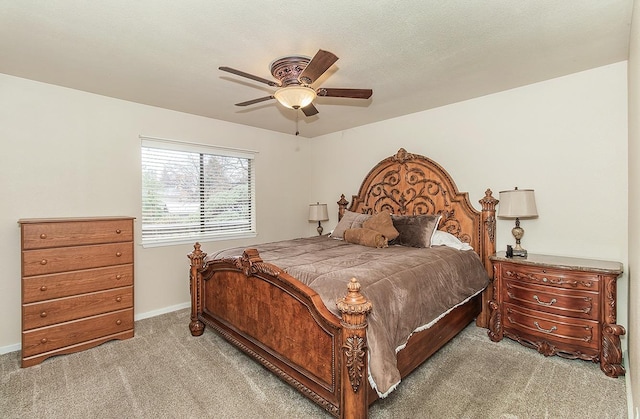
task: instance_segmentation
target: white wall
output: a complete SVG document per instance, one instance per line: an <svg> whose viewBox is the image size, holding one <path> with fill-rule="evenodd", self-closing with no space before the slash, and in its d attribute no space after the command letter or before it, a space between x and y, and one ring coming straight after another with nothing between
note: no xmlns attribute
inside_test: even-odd
<svg viewBox="0 0 640 419"><path fill-rule="evenodd" d="M358 192L361 181L375 163L404 147L407 151L430 157L448 170L460 190L469 192L471 201L479 208L478 201L490 187L497 198L499 190L511 189L515 186L535 189L539 218L521 221L525 232L522 243L529 252L621 261L627 267L627 86L626 61L611 65L423 112L405 116L314 139L311 144L313 162L312 195L333 204L342 192L349 198ZM628 280L626 272L619 280L618 322L627 326L627 298ZM497 248L503 249L514 240L510 233L514 220L498 220ZM335 211L329 211L333 218L327 224L331 228L336 224Z"/></svg>
<svg viewBox="0 0 640 419"><path fill-rule="evenodd" d="M136 217L136 243L140 241L141 194L140 135L256 150L257 227L260 241L268 241L307 235L309 224L306 218L309 199L309 140L301 138L137 104L0 74L0 189L2 193L0 222L0 352L20 349L20 239L17 219L24 218L123 215ZM193 249L191 245L155 248L135 247L135 312L136 319L189 303L187 254ZM248 244L254 240L203 243L204 252L231 246Z"/></svg>
<svg viewBox="0 0 640 419"><path fill-rule="evenodd" d="M629 151L628 155L629 175L629 235L629 309L629 324L627 329L629 337L629 349L628 354L630 366L628 370L628 392L631 396L629 401L631 414L640 419L640 276L640 227L640 87L640 2L635 1L631 28L628 73L629 111Z"/></svg>
<svg viewBox="0 0 640 419"><path fill-rule="evenodd" d="M18 218L36 217L130 215L140 218L139 134L258 150L258 242L314 234L315 226L306 221L307 204L316 200L329 203L330 221L323 223L326 232L336 224L336 202L342 192L349 197L357 192L364 175L380 160L395 153L400 147L430 157L447 169L462 191L468 191L475 205L487 188L497 191L518 187L535 189L540 218L521 222L526 232L522 244L531 252L616 260L627 266L627 63L619 63L516 89L309 140L122 101L17 78L0 75L0 146L9 152L0 154L0 187L4 195L0 219L0 262L4 268L0 277L0 348L16 349L20 339L20 266ZM186 258L190 245L146 249L136 246L136 317L188 304ZM627 272L619 281L619 323L627 327ZM498 221L498 249L512 243L510 219ZM248 240L205 244L205 252L252 242Z"/></svg>

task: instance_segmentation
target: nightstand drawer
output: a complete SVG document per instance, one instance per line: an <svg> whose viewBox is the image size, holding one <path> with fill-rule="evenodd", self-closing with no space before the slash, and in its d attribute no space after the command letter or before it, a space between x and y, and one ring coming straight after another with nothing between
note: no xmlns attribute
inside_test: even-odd
<svg viewBox="0 0 640 419"><path fill-rule="evenodd" d="M505 279L511 279L533 284L545 285L574 290L581 290L597 292L600 290L600 282L597 274L590 272L568 271L568 270L519 265L504 263L502 267L502 274Z"/></svg>
<svg viewBox="0 0 640 419"><path fill-rule="evenodd" d="M34 223L23 223L22 237L24 249L34 249L107 243L133 241L133 225L132 220L126 219L94 221L96 220Z"/></svg>
<svg viewBox="0 0 640 419"><path fill-rule="evenodd" d="M596 350L599 348L600 336L600 329L597 321L569 318L527 309L510 304L505 304L505 312L504 327L506 332L513 330L518 334L524 333L533 336L539 337L543 339L573 346L580 346Z"/></svg>
<svg viewBox="0 0 640 419"><path fill-rule="evenodd" d="M504 302L522 306L538 311L559 315L593 320L597 320L599 317L600 308L598 304L599 300L598 293L578 290L574 291L550 286L542 286L519 281L505 280L505 287Z"/></svg>
<svg viewBox="0 0 640 419"><path fill-rule="evenodd" d="M23 251L23 276L29 276L100 267L123 264L131 264L133 261L133 245L130 241L125 243L118 243L47 249Z"/></svg>
<svg viewBox="0 0 640 419"><path fill-rule="evenodd" d="M24 330L28 330L36 328L104 313L132 307L133 303L133 287L127 287L63 298L41 302L23 305L22 311L23 325Z"/></svg>

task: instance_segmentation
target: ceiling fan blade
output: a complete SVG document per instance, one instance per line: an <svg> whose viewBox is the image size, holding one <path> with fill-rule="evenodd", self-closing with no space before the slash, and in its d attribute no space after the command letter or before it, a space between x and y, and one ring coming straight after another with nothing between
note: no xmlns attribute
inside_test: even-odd
<svg viewBox="0 0 640 419"><path fill-rule="evenodd" d="M302 111L307 117L312 116L319 113L319 112L315 106L314 107L313 103L310 103L310 104L300 109L302 110Z"/></svg>
<svg viewBox="0 0 640 419"><path fill-rule="evenodd" d="M330 52L320 49L305 68L298 78L303 84L312 84L327 70L338 60L337 56Z"/></svg>
<svg viewBox="0 0 640 419"><path fill-rule="evenodd" d="M244 77L263 83L273 86L279 87L280 84L272 80L270 80L257 76L238 70L228 67L219 67L219 71L220 70L227 72Z"/></svg>
<svg viewBox="0 0 640 419"><path fill-rule="evenodd" d="M274 99L274 96L270 95L270 96L263 97L235 104L235 106L246 106L254 104L268 100L273 99Z"/></svg>
<svg viewBox="0 0 640 419"><path fill-rule="evenodd" d="M372 89L361 89L339 88L319 88L316 92L318 96L331 97L351 98L362 99L367 99L371 97L373 93Z"/></svg>

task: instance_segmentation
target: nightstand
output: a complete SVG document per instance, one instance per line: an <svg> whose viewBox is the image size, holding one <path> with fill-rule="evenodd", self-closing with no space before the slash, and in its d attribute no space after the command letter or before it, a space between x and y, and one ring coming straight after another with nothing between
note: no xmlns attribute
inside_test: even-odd
<svg viewBox="0 0 640 419"><path fill-rule="evenodd" d="M602 371L611 378L624 375L620 337L626 333L624 327L616 324L616 281L623 271L622 263L615 262L532 254L525 258L505 258L505 251L490 256L494 268L493 299L489 302L490 316L488 336L496 343L506 336L547 356L556 355L566 358L587 360L600 363Z"/></svg>

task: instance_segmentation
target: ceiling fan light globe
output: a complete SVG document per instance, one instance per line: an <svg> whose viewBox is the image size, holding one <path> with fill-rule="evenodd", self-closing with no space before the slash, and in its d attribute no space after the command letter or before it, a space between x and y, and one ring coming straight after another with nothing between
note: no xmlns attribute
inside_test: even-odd
<svg viewBox="0 0 640 419"><path fill-rule="evenodd" d="M279 103L288 108L295 109L303 108L310 104L316 97L316 92L311 88L303 86L289 86L278 89L273 95Z"/></svg>

